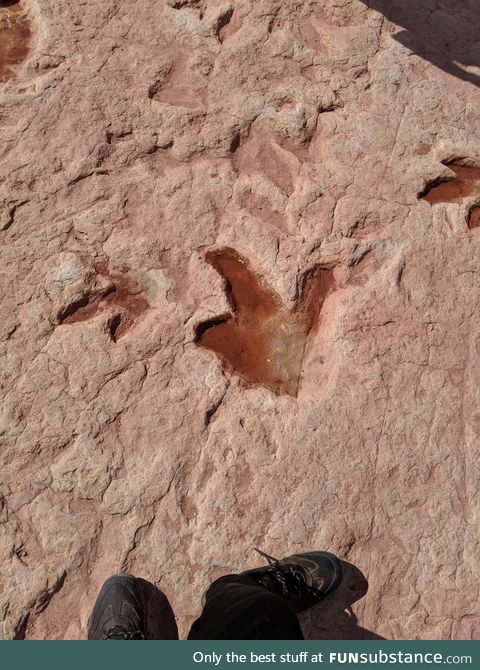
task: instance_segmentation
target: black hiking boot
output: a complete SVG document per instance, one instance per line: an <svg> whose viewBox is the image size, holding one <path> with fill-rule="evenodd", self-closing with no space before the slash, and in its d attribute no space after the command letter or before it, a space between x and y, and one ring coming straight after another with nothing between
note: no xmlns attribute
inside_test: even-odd
<svg viewBox="0 0 480 670"><path fill-rule="evenodd" d="M88 640L145 640L145 613L141 589L137 579L131 575L120 573L109 578L103 585L96 600L88 625Z"/></svg>
<svg viewBox="0 0 480 670"><path fill-rule="evenodd" d="M343 573L341 561L333 554L328 552L310 552L293 555L280 560L275 559L256 548L256 551L266 558L270 562L268 566L247 571L240 574L250 576L267 589L283 597L297 614L305 611L317 605L340 584Z"/></svg>

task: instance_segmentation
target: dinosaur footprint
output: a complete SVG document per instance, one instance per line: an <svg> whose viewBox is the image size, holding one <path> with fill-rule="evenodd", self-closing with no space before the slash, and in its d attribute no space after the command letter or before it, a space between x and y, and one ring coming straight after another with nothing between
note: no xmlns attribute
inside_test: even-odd
<svg viewBox="0 0 480 670"><path fill-rule="evenodd" d="M463 201L475 199L476 201L470 208L468 216L468 225L470 229L476 228L480 226L480 207L478 200L480 197L480 168L461 165L457 163L445 163L451 172L451 177L440 177L428 183L419 197L424 199L432 205L443 203L450 203L463 204Z"/></svg>
<svg viewBox="0 0 480 670"><path fill-rule="evenodd" d="M288 310L274 291L260 281L245 259L232 249L226 248L208 253L206 260L224 279L226 292L230 309L229 313L198 324L196 332L196 342L199 346L212 350L222 361L224 368L237 375L248 385L261 385L279 394L297 395L304 353L309 333L317 323L323 302L334 286L332 270L318 269L304 276L302 296L293 310Z"/></svg>
<svg viewBox="0 0 480 670"><path fill-rule="evenodd" d="M11 76L14 66L24 61L28 54L31 35L30 22L19 4L18 0L6 0L0 3L0 83L6 80Z"/></svg>
<svg viewBox="0 0 480 670"><path fill-rule="evenodd" d="M113 274L105 263L96 267L99 276L105 281L105 286L93 291L87 291L78 299L63 306L56 318L59 324L72 324L88 320L105 310L110 309L114 312L107 324L108 330L112 340L116 342L133 326L136 321L148 308L149 304L142 292L142 288L127 274Z"/></svg>

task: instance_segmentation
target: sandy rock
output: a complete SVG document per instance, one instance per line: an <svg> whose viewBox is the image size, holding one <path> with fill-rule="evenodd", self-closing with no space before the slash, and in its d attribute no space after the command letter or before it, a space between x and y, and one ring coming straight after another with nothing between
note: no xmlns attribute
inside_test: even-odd
<svg viewBox="0 0 480 670"><path fill-rule="evenodd" d="M146 0L142 2L21 0L14 8L0 7L0 32L10 10L26 27L14 34L24 42L13 63L0 48L0 234L1 238L0 415L1 632L4 638L81 638L98 588L108 575L123 569L156 583L173 605L181 637L199 612L201 591L217 576L256 565L255 545L276 556L319 547L336 551L349 565L343 591L328 607L301 620L309 637L479 638L478 529L480 363L478 185L472 169L480 167L478 13L474 0L456 4L437 0L438 12L429 12L429 0L287 0ZM207 259L228 249L248 265L256 283L274 295L284 319L276 338L294 337L296 381L279 387L261 374L253 377L201 341L200 331L228 321L237 335L243 326L227 280ZM319 272L329 273L332 289L318 293L313 327L292 328L288 315L304 324L305 286ZM248 326L262 329L261 304ZM447 191L433 191L445 177L451 180ZM468 188L463 190L457 175L467 175Z"/></svg>

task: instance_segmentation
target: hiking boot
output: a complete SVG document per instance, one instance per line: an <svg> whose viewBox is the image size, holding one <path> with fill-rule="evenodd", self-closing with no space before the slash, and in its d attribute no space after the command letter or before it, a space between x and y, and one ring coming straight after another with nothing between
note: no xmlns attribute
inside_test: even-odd
<svg viewBox="0 0 480 670"><path fill-rule="evenodd" d="M254 579L260 584L271 591L283 597L297 614L305 611L317 605L338 586L341 581L343 572L341 562L334 554L327 552L310 552L293 555L283 559L278 560L257 549L255 550L268 560L269 565L241 573Z"/></svg>
<svg viewBox="0 0 480 670"><path fill-rule="evenodd" d="M141 589L138 580L131 575L120 573L111 577L104 583L96 600L88 625L88 640L140 640L145 639L145 613Z"/></svg>

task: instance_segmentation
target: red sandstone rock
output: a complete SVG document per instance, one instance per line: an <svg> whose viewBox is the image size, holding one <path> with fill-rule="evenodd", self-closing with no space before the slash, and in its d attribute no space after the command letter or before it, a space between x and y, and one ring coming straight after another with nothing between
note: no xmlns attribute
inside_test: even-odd
<svg viewBox="0 0 480 670"><path fill-rule="evenodd" d="M443 0L433 15L424 0L393 3L353 0L147 0L143 2L20 0L19 7L0 10L21 12L30 34L0 86L1 383L0 434L1 607L4 638L82 638L97 589L109 574L124 569L154 582L171 600L182 636L199 612L201 592L214 577L256 565L253 544L274 555L317 548L334 550L367 576L369 589L353 567L329 611L313 611L303 622L309 636L424 638L479 637L478 453L480 391L478 181L453 198L440 192L440 181L455 178L448 166L480 167L479 110L478 14L474 0L452 4ZM305 278L324 267L333 278L328 295L319 285L314 322L300 320L303 341L279 386L221 361L214 347L198 347L199 326L235 312L212 258L226 248L234 251L281 310L277 325L289 329L301 309ZM351 604L359 623L344 609Z"/></svg>

